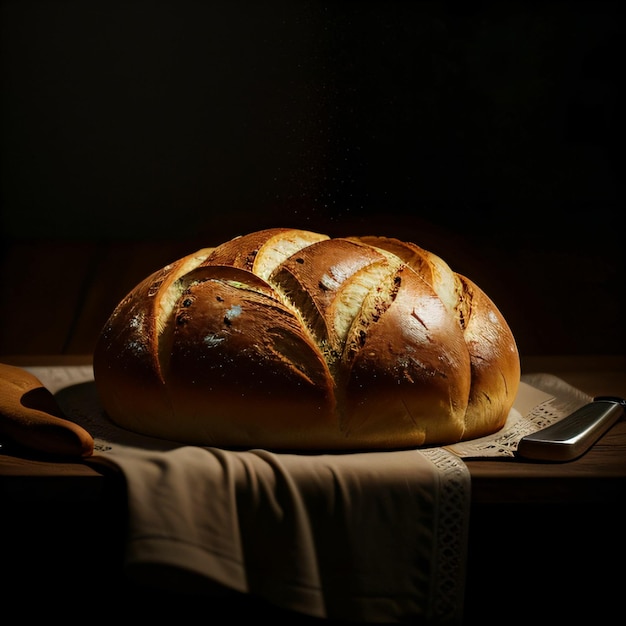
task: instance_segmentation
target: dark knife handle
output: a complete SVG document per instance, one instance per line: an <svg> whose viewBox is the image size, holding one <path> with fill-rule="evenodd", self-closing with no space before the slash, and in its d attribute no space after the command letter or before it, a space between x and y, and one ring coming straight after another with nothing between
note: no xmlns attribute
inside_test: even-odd
<svg viewBox="0 0 626 626"><path fill-rule="evenodd" d="M594 401L578 409L568 416L545 428L525 436L518 442L517 455L526 459L546 461L570 461L582 455L612 426L624 415L626 403L624 399L613 397L596 397Z"/></svg>

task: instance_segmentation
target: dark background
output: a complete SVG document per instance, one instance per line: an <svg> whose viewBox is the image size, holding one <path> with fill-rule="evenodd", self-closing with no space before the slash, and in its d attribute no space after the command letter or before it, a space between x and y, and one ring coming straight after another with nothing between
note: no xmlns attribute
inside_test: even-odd
<svg viewBox="0 0 626 626"><path fill-rule="evenodd" d="M380 234L409 239L436 253L485 289L508 319L523 354L625 353L622 213L624 203L623 102L617 91L623 80L623 25L619 2L188 2L1 1L1 178L0 241L3 247L0 354L20 351L20 311L54 278L72 281L64 266L56 269L50 250L135 245L163 242L163 250L191 250L266 226L295 226L335 235ZM102 323L117 299L143 277L144 267L119 276L100 314ZM31 260L36 250L43 251L39 265ZM154 269L169 260L156 256ZM20 254L29 259L20 271Z"/></svg>

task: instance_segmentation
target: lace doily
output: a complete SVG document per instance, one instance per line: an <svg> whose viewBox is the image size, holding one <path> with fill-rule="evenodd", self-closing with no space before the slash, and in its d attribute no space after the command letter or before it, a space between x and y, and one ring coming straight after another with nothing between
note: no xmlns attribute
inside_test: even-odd
<svg viewBox="0 0 626 626"><path fill-rule="evenodd" d="M591 397L575 388L556 376L549 373L523 375L517 398L505 424L501 430L488 436L448 446L445 448L463 459L478 458L511 457L515 455L520 440L523 436L535 432L556 422L568 415L578 408L592 401Z"/></svg>

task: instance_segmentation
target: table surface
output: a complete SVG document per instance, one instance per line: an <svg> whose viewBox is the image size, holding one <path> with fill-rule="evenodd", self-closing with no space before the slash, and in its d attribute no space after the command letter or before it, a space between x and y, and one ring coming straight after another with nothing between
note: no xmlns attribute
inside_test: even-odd
<svg viewBox="0 0 626 626"><path fill-rule="evenodd" d="M472 482L472 503L495 504L502 503L585 502L619 502L626 494L626 420L622 419L603 435L587 453L575 460L563 463L546 463L512 458L488 460L466 460ZM83 500L98 500L111 476L85 462L58 462L33 453L18 452L5 445L0 448L0 492L4 497L24 501L36 501L40 498L78 501ZM543 356L522 358L522 373L551 373L591 396L606 395L626 396L626 356ZM91 360L89 355L13 356L0 358L2 362L20 366L89 364Z"/></svg>

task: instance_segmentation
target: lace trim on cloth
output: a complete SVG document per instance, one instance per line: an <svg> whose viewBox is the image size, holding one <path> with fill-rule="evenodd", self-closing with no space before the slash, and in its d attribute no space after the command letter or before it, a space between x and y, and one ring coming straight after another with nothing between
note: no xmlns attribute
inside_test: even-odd
<svg viewBox="0 0 626 626"><path fill-rule="evenodd" d="M455 623L460 620L464 598L464 587L469 525L469 515L471 499L471 479L469 471L464 462L454 455L442 448L429 448L421 451L438 469L442 482L438 509L439 515L437 541L438 566L433 587L436 597L431 599L431 604L434 608L436 623Z"/></svg>

